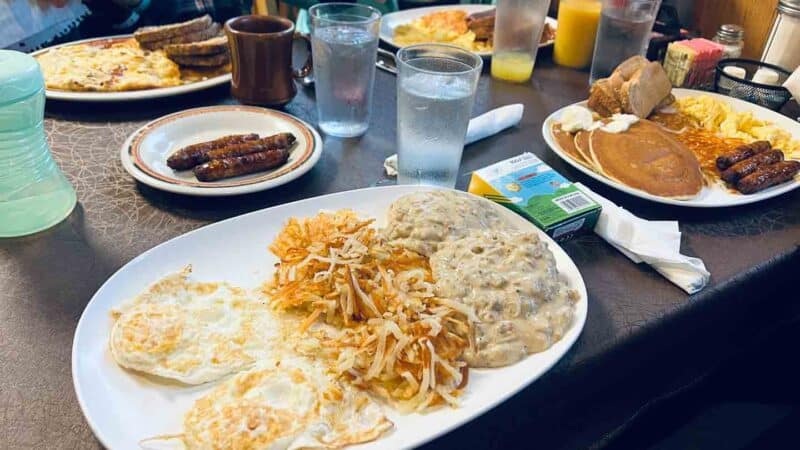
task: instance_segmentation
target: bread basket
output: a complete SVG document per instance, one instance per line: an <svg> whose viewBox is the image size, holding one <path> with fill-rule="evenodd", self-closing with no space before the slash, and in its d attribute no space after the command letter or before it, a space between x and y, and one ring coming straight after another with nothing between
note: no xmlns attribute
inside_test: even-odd
<svg viewBox="0 0 800 450"><path fill-rule="evenodd" d="M778 66L754 60L739 58L722 59L716 66L715 81L715 90L719 93L750 102L776 111L780 110L791 97L789 91L781 85L790 76L790 72ZM773 70L778 73L779 77L777 86L750 81L759 68L765 68ZM723 70L728 66L737 66L746 70L746 78L744 79L727 74Z"/></svg>

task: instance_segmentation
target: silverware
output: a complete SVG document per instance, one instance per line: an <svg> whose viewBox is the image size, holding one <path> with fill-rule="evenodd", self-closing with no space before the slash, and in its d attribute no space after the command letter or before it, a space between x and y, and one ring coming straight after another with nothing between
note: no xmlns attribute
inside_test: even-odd
<svg viewBox="0 0 800 450"><path fill-rule="evenodd" d="M397 69L395 57L392 52L379 48L377 52L376 67L380 69L393 74L397 75ZM312 73L298 80L300 84L305 87L314 86L314 77Z"/></svg>
<svg viewBox="0 0 800 450"><path fill-rule="evenodd" d="M381 69L385 71L397 75L397 68L395 56L392 52L379 48L378 50L376 64L377 68Z"/></svg>

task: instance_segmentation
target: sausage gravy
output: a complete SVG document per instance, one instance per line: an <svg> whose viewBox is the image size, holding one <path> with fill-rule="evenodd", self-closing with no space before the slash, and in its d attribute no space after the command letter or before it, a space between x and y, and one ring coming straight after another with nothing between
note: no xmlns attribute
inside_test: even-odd
<svg viewBox="0 0 800 450"><path fill-rule="evenodd" d="M516 228L497 212L492 204L476 197L451 191L442 190L409 194L398 199L390 206L385 234L390 243L408 248L426 256L433 254L443 242L460 238L466 236L470 230L488 229L492 230Z"/></svg>
<svg viewBox="0 0 800 450"><path fill-rule="evenodd" d="M474 343L465 354L465 360L471 367L499 367L515 363L530 354L546 350L561 338L572 324L577 296L559 276L553 255L536 233L519 231L496 211L496 206L481 199L449 191L434 191L408 195L395 201L390 208L388 224L385 232L389 240L428 256L435 280L435 292L437 296L459 301L471 308L478 320L474 325Z"/></svg>

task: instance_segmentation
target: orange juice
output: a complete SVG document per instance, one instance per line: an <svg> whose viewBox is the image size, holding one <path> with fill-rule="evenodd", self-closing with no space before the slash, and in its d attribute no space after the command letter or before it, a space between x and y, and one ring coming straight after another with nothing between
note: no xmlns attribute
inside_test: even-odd
<svg viewBox="0 0 800 450"><path fill-rule="evenodd" d="M554 59L558 65L581 69L590 66L593 53L595 40L601 9L601 0L561 0L558 12L558 23L554 46Z"/></svg>
<svg viewBox="0 0 800 450"><path fill-rule="evenodd" d="M493 54L491 65L491 74L494 78L517 83L523 83L528 81L531 77L534 65L534 60L529 52L502 52Z"/></svg>

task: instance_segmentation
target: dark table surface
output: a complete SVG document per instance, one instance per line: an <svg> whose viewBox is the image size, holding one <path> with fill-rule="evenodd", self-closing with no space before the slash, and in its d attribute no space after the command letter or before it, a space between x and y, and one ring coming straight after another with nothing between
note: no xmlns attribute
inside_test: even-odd
<svg viewBox="0 0 800 450"><path fill-rule="evenodd" d="M652 398L708 370L737 349L792 313L797 291L791 289L800 259L800 190L755 205L706 210L664 206L640 200L598 184L561 161L546 147L541 134L542 122L551 111L587 97L587 73L553 67L546 57L537 67L531 84L507 84L482 77L477 94L475 114L510 103L524 103L525 113L519 126L466 148L457 187L465 189L470 171L528 150L535 153L568 178L580 182L646 219L678 219L683 233L682 252L702 258L712 275L710 286L690 297L645 265L634 264L595 235L585 235L562 245L583 274L589 293L589 316L580 339L550 373L492 412L432 443L435 448L506 448L535 443L542 448L581 448L610 440L607 435ZM372 125L361 139L325 138L323 156L311 171L294 182L266 192L228 198L193 198L161 192L135 182L122 168L118 155L123 140L143 123L168 113L203 105L234 103L225 87L184 97L111 105L48 102L46 128L54 155L78 192L79 204L68 219L50 230L24 238L0 240L0 428L6 448L99 448L78 406L72 386L70 360L72 337L80 314L95 291L115 271L148 248L200 226L246 212L304 198L387 182L382 172L382 159L395 152L395 77L378 70L374 91ZM313 90L303 89L285 111L316 124Z"/></svg>

